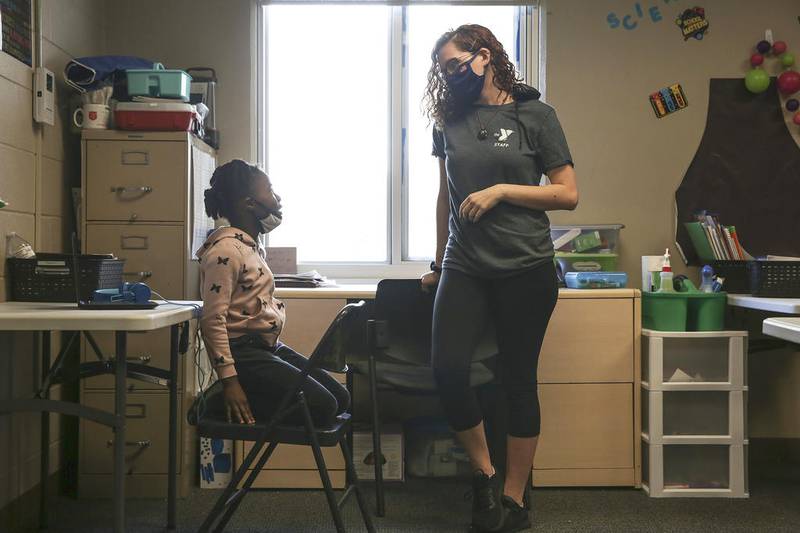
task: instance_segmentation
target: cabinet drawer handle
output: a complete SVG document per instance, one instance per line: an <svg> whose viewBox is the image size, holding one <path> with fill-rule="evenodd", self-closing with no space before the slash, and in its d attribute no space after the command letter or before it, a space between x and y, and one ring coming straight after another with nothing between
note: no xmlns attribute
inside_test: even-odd
<svg viewBox="0 0 800 533"><path fill-rule="evenodd" d="M139 356L132 356L126 357L126 361L139 362L145 364L149 363L153 357L149 354L143 354ZM115 360L117 356L110 356L109 360Z"/></svg>
<svg viewBox="0 0 800 533"><path fill-rule="evenodd" d="M151 446L151 440L144 440L142 441L126 441L124 446L128 446L142 448L147 448ZM106 443L107 447L111 447L115 444L113 439L109 439Z"/></svg>
<svg viewBox="0 0 800 533"><path fill-rule="evenodd" d="M119 195L126 194L131 194L138 193L142 195L152 192L153 188L149 186L128 187L118 186L112 186L110 189L111 192Z"/></svg>
<svg viewBox="0 0 800 533"><path fill-rule="evenodd" d="M121 151L121 165L149 165L149 153L145 151L136 151L133 150L129 151Z"/></svg>
<svg viewBox="0 0 800 533"><path fill-rule="evenodd" d="M125 235L121 235L121 248L129 250L147 250L149 247L148 240L148 236ZM130 241L139 241L137 242L129 242Z"/></svg>
<svg viewBox="0 0 800 533"><path fill-rule="evenodd" d="M153 275L151 271L140 271L138 272L123 272L123 276L136 276L138 277L142 280L150 278Z"/></svg>
<svg viewBox="0 0 800 533"><path fill-rule="evenodd" d="M134 419L147 418L147 409L145 404L138 404L130 403L125 405L125 418Z"/></svg>

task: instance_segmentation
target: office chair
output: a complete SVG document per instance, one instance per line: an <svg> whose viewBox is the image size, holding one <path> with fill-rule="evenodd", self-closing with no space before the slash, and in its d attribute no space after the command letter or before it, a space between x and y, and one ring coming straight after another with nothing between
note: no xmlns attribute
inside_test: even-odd
<svg viewBox="0 0 800 533"><path fill-rule="evenodd" d="M266 464L276 447L281 443L311 446L337 532L345 532L340 510L349 497L354 493L368 533L374 532L374 527L361 491L346 438L350 428L351 418L349 413L340 414L332 427L319 428L315 427L301 386L312 369L319 368L335 372L346 372L345 355L351 345L353 332L357 330L358 316L366 303L362 302L347 304L332 322L315 349L290 390L283 397L271 419L265 423L250 425L229 422L225 419L200 412L204 401L199 398L194 403L188 414L189 424L196 425L198 434L204 437L236 440L255 441L254 445L234 474L232 479L201 526L200 531L206 533L216 524L213 531L222 531L247 493L258 474ZM320 447L339 446L345 460L348 485L342 498L337 502ZM304 420L304 426L293 426L281 424L285 417L299 408ZM220 382L216 382L205 394L207 404L211 397L221 393L222 388ZM258 455L266 445L266 450L255 465L241 488L237 488Z"/></svg>
<svg viewBox="0 0 800 533"><path fill-rule="evenodd" d="M374 303L374 317L367 321L367 360L351 361L351 370L355 373L366 375L369 381L369 392L372 411L372 426L373 448L376 459L375 464L376 515L385 516L385 505L381 453L380 421L377 394L378 384L404 394L437 394L431 363L431 342L433 307L435 290L427 291L423 290L419 279L386 279L379 282ZM494 374L484 363L498 353L493 323L487 323L481 342L472 355L471 384L476 387L494 381Z"/></svg>

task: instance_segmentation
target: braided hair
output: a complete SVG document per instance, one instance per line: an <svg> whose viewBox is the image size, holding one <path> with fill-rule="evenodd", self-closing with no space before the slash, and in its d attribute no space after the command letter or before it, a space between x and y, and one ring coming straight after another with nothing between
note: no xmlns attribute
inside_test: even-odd
<svg viewBox="0 0 800 533"><path fill-rule="evenodd" d="M229 219L234 210L235 202L249 195L255 178L265 174L256 166L239 159L234 159L216 168L210 180L211 187L204 191L204 202L207 215L214 219L222 217Z"/></svg>

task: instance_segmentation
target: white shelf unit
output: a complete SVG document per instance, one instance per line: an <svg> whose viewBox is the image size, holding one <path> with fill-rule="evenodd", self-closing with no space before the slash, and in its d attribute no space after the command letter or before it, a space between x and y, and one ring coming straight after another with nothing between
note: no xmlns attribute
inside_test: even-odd
<svg viewBox="0 0 800 533"><path fill-rule="evenodd" d="M643 490L652 497L715 497L748 498L747 461L747 376L746 369L747 331L685 332L665 332L642 329L642 428L641 441Z"/></svg>

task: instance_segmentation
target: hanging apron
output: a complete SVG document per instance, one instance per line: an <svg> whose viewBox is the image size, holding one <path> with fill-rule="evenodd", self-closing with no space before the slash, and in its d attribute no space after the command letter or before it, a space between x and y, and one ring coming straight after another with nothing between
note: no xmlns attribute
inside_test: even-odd
<svg viewBox="0 0 800 533"><path fill-rule="evenodd" d="M699 265L699 260L683 223L693 221L693 213L700 210L708 210L718 214L722 224L735 226L742 246L754 256L766 254L800 256L800 149L787 128L774 77L768 90L760 94L750 94L741 78L733 79L711 79L706 127L698 149L675 195L677 207L677 222L676 239L690 264Z"/></svg>

